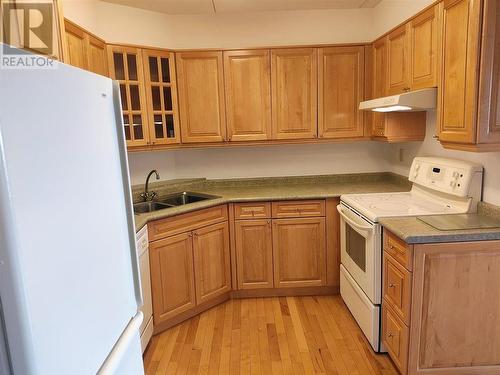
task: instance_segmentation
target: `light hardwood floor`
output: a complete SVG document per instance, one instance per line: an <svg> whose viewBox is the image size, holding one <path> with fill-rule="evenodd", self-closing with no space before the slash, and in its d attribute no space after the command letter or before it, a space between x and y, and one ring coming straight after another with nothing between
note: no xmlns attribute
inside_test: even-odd
<svg viewBox="0 0 500 375"><path fill-rule="evenodd" d="M213 308L154 337L146 351L144 359L146 374L340 374L356 375L375 374L386 375L398 373L388 356L375 354L339 296L323 296L319 297L290 297L231 300Z"/></svg>

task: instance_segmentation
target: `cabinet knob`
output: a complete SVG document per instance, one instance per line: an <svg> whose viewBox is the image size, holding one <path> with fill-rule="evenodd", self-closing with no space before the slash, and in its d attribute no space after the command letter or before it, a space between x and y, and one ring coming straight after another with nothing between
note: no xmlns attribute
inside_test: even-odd
<svg viewBox="0 0 500 375"><path fill-rule="evenodd" d="M395 286L395 284L390 283L389 286L389 288L394 288Z"/></svg>
<svg viewBox="0 0 500 375"><path fill-rule="evenodd" d="M394 334L390 332L387 334L388 338L392 338L394 335Z"/></svg>
<svg viewBox="0 0 500 375"><path fill-rule="evenodd" d="M435 134L431 137L434 139L438 141L439 141L439 136Z"/></svg>

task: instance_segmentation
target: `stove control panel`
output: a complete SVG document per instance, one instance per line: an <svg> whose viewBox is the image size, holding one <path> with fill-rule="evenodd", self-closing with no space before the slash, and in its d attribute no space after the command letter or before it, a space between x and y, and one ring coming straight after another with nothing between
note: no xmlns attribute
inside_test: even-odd
<svg viewBox="0 0 500 375"><path fill-rule="evenodd" d="M478 194L477 190L481 191L483 167L475 163L452 159L433 157L416 157L413 161L410 172L409 180L417 184L431 189L437 191L462 197L472 197Z"/></svg>

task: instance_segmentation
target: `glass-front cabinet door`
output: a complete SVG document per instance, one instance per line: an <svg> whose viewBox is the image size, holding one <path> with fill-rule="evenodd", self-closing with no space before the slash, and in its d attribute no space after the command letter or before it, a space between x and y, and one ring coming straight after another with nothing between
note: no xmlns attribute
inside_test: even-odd
<svg viewBox="0 0 500 375"><path fill-rule="evenodd" d="M117 45L108 45L108 58L110 74L111 78L119 82L123 114L123 120L126 140L129 147L146 146L150 144L146 112L146 102L144 88L144 76L141 50L137 48Z"/></svg>
<svg viewBox="0 0 500 375"><path fill-rule="evenodd" d="M145 87L148 110L149 136L151 145L157 145L179 143L180 137L177 108L176 79L175 64L174 53L163 50L159 50L143 49L142 51L145 80Z"/></svg>

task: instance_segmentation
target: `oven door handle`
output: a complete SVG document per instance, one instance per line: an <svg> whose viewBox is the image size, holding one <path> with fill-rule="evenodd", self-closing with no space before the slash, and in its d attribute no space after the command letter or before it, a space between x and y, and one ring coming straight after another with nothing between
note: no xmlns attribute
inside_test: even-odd
<svg viewBox="0 0 500 375"><path fill-rule="evenodd" d="M342 209L342 205L337 205L337 210L344 220L350 225L360 230L369 231L373 231L373 226L369 225L362 225L353 220L352 218L346 215Z"/></svg>

